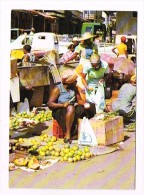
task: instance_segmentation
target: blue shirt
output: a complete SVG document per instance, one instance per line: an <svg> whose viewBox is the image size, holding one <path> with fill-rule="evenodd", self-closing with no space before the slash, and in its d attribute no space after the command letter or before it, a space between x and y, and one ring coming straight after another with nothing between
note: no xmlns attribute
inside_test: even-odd
<svg viewBox="0 0 144 195"><path fill-rule="evenodd" d="M59 88L60 92L60 94L58 98L58 103L63 103L69 101L74 97L75 97L75 92L72 90L71 89L68 91L65 89L62 83L61 83L56 86ZM75 98L74 99L75 101Z"/></svg>

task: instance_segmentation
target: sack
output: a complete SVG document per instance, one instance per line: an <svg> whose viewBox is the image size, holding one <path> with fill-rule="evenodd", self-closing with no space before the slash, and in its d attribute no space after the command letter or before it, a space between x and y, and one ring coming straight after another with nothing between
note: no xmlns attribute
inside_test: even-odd
<svg viewBox="0 0 144 195"><path fill-rule="evenodd" d="M91 125L90 126L89 120L85 117L84 117L81 124L80 131L80 135L78 140L78 144L83 145L93 146L97 146L98 144L98 140L97 142L96 136Z"/></svg>

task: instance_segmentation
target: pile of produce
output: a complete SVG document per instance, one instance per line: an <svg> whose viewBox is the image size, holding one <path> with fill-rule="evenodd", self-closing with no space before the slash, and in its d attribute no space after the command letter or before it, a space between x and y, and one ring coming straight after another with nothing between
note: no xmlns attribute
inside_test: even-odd
<svg viewBox="0 0 144 195"><path fill-rule="evenodd" d="M10 119L9 126L10 130L12 130L26 127L34 125L40 123L51 120L52 118L52 113L49 109L48 111L31 112L22 112L15 115L15 117L11 117Z"/></svg>
<svg viewBox="0 0 144 195"><path fill-rule="evenodd" d="M125 131L135 131L136 129L136 123L134 122L132 123L127 124L129 125L125 125Z"/></svg>
<svg viewBox="0 0 144 195"><path fill-rule="evenodd" d="M32 138L19 138L14 140L10 142L10 152L11 154L17 151L23 152L27 152L27 156L22 157L14 159L13 163L17 166L24 166L31 169L39 169L42 162L47 163L46 159L58 159L58 161L63 162L70 162L68 163L76 162L82 160L88 159L94 156L92 152L90 151L90 147L86 146L83 146L79 147L79 145L75 144L70 144L72 145L62 143L61 145L55 136L49 136L48 134L44 133L39 136L36 136Z"/></svg>
<svg viewBox="0 0 144 195"><path fill-rule="evenodd" d="M115 117L115 116L119 116L118 112L107 112L109 113L104 113L104 117L103 120L104 120Z"/></svg>

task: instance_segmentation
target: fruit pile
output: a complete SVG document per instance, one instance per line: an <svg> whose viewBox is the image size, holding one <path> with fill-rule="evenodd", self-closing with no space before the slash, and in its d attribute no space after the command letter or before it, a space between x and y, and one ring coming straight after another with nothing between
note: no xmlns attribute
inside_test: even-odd
<svg viewBox="0 0 144 195"><path fill-rule="evenodd" d="M61 150L59 153L61 163L62 162L64 161L69 162L74 162L87 159L92 157L93 156L94 156L92 152L91 152L89 147L88 146L84 146L81 150L78 145L75 145L70 147L70 145L65 145Z"/></svg>
<svg viewBox="0 0 144 195"><path fill-rule="evenodd" d="M119 115L118 112L107 112L109 113L104 113L104 117L103 120L108 120L106 119L112 118Z"/></svg>
<svg viewBox="0 0 144 195"><path fill-rule="evenodd" d="M14 118L10 118L9 127L11 129L16 129L25 127L30 126L43 122L48 121L52 119L52 113L49 109L49 111L41 111L37 113L33 112L22 112L17 114Z"/></svg>
<svg viewBox="0 0 144 195"><path fill-rule="evenodd" d="M44 157L49 156L54 158L58 158L61 162L65 161L66 162L74 162L87 159L92 157L94 156L89 147L87 146L82 146L80 147L76 144L70 144L72 145L66 144L57 144L57 138L54 136L50 136L45 133L37 137L37 141L36 139L19 138L15 144L15 145L12 146L12 149L18 149L22 150L22 148L20 147L27 146L27 150L29 153L29 154L37 156L38 159L40 159Z"/></svg>

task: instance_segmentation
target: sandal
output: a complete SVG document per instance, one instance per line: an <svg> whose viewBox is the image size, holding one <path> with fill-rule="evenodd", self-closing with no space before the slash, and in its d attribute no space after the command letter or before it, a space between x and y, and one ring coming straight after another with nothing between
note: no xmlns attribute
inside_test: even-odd
<svg viewBox="0 0 144 195"><path fill-rule="evenodd" d="M72 141L68 138L64 138L63 142L64 140L64 143L69 143L70 145Z"/></svg>

